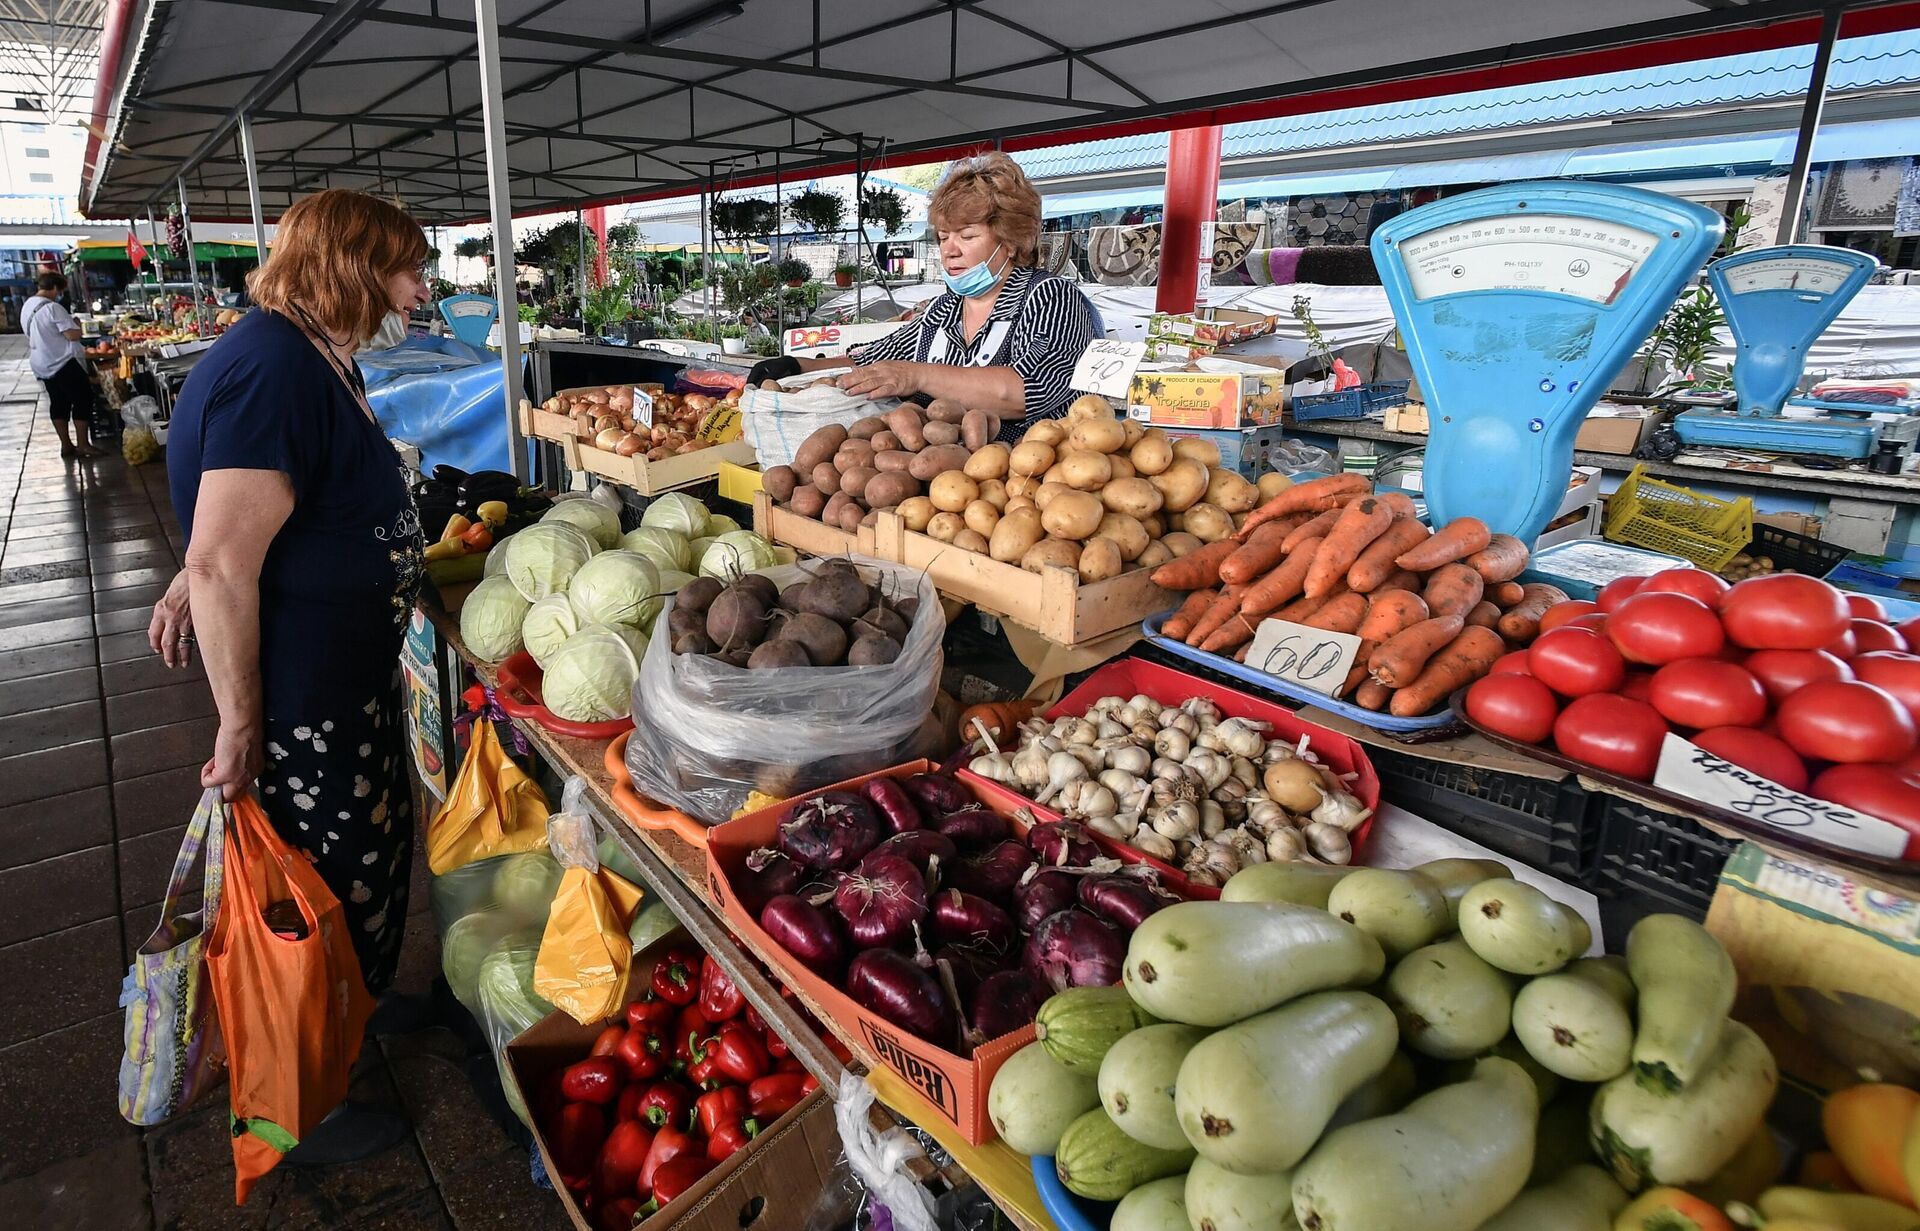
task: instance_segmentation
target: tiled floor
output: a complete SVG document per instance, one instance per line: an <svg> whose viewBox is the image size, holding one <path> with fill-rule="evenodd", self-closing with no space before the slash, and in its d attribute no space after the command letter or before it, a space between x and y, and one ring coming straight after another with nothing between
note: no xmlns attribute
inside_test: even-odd
<svg viewBox="0 0 1920 1231"><path fill-rule="evenodd" d="M145 646L149 609L177 569L183 540L167 496L163 463L130 469L116 455L86 463L62 461L19 335L0 337L0 1211L0 1224L29 1231L323 1227L356 1231L499 1227L536 1231L568 1225L556 1199L531 1187L526 1155L491 1118L465 1075L463 1047L446 1030L387 1040L364 1049L355 1096L401 1108L416 1127L413 1138L378 1158L335 1170L273 1173L236 1209L224 1092L170 1124L146 1132L130 1128L116 1112L115 1088L121 1045L120 983L132 952L151 933L183 827L199 796L197 769L209 754L217 719L201 669L169 671ZM401 968L402 990L425 991L439 966L425 891L417 891Z"/></svg>

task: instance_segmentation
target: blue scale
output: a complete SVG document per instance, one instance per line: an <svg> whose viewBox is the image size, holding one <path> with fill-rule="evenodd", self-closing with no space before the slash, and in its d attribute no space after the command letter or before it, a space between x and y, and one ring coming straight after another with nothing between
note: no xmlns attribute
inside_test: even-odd
<svg viewBox="0 0 1920 1231"><path fill-rule="evenodd" d="M1728 410L1692 410L1675 417L1674 429L1686 444L1863 458L1873 452L1882 434L1882 425L1869 419L1870 407L1790 397L1803 377L1809 349L1869 280L1878 264L1873 257L1844 248L1810 245L1787 245L1743 251L1715 262L1708 268L1708 278L1735 340L1734 403ZM1829 412L1811 417L1782 417L1787 405Z"/></svg>
<svg viewBox="0 0 1920 1231"><path fill-rule="evenodd" d="M1487 189L1441 200L1397 216L1375 231L1370 245L1428 407L1429 433L1423 487L1438 521L1472 515L1531 544L1555 514L1565 494L1575 438L1586 415L1719 242L1725 227L1719 215L1704 207L1646 190L1616 185L1553 181Z"/></svg>

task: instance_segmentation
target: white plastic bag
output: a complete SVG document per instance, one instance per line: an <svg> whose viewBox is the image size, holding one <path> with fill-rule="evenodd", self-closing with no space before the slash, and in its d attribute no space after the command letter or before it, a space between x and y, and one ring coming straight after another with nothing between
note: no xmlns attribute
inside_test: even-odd
<svg viewBox="0 0 1920 1231"><path fill-rule="evenodd" d="M741 399L744 438L753 446L756 457L763 468L790 464L800 445L817 429L833 424L848 426L868 416L883 415L900 405L899 399L872 399L848 395L827 381L821 381L794 391L747 389Z"/></svg>

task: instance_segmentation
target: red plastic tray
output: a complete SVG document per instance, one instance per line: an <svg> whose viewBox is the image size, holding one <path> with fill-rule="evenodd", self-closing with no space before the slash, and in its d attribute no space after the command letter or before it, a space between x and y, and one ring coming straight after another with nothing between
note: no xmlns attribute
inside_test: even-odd
<svg viewBox="0 0 1920 1231"><path fill-rule="evenodd" d="M558 717L545 707L540 691L543 673L530 654L523 650L502 661L498 668L496 695L502 708L513 718L533 721L554 733L582 739L611 739L632 730L634 725L631 716L601 723L587 723L570 721Z"/></svg>
<svg viewBox="0 0 1920 1231"><path fill-rule="evenodd" d="M1143 694L1163 704L1178 704L1193 696L1208 696L1228 717L1242 717L1270 723L1269 739L1278 735L1295 744L1304 734L1314 755L1337 774L1355 773L1357 777L1349 784L1353 794L1371 809L1379 809L1381 784L1362 743L1303 720L1291 709L1225 688L1161 665L1134 658L1120 658L1101 667L1042 715L1048 719L1083 714L1102 697ZM1161 871L1169 886L1185 897L1205 899L1218 898L1218 888L1192 884L1176 866L1095 832L1092 836L1105 851L1127 863L1145 863ZM1023 803L1043 820L1058 820L1061 814L1037 804L1006 785L988 780L963 767L957 772L975 792ZM1356 864L1359 860L1374 821L1371 815L1350 836Z"/></svg>
<svg viewBox="0 0 1920 1231"><path fill-rule="evenodd" d="M612 780L614 800L624 816L638 828L671 832L683 840L701 849L706 848L708 827L683 812L654 803L634 790L624 759L631 731L620 734L609 746L604 755L604 766Z"/></svg>

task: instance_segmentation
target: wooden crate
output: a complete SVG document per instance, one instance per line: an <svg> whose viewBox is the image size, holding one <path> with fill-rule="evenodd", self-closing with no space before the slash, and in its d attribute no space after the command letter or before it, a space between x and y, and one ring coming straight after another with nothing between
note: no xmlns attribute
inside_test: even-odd
<svg viewBox="0 0 1920 1231"><path fill-rule="evenodd" d="M766 492L762 490L753 494L753 530L771 542L786 545L805 555L819 556L862 555L878 559L875 549L875 529L863 526L857 532L847 532L814 519L803 517L774 505Z"/></svg>
<svg viewBox="0 0 1920 1231"><path fill-rule="evenodd" d="M523 399L520 404L520 428L524 436L562 443L578 442L574 424L570 416L545 411Z"/></svg>
<svg viewBox="0 0 1920 1231"><path fill-rule="evenodd" d="M623 457L577 438L571 417L547 412L523 399L520 406L520 427L525 436L560 443L568 470L584 470L648 496L717 478L723 463L754 465L756 460L752 446L742 438L704 449L651 462L640 456Z"/></svg>

